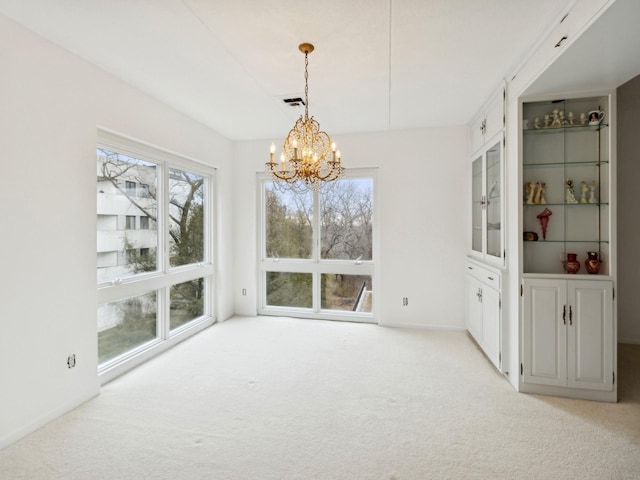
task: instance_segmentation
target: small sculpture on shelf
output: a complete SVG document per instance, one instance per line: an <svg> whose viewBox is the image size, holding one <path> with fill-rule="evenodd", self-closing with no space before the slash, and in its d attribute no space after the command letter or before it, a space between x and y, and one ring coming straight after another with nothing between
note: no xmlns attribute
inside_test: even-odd
<svg viewBox="0 0 640 480"><path fill-rule="evenodd" d="M549 128L551 125L552 120L549 114L545 114L544 117L544 126L545 128Z"/></svg>
<svg viewBox="0 0 640 480"><path fill-rule="evenodd" d="M552 214L552 212L547 208L545 208L543 212L536 216L539 220L541 227L543 236L543 240L546 240L546 236L549 219L549 218Z"/></svg>
<svg viewBox="0 0 640 480"><path fill-rule="evenodd" d="M594 110L589 112L588 121L589 119L589 125L598 125L601 123L605 116L605 111L601 110Z"/></svg>
<svg viewBox="0 0 640 480"><path fill-rule="evenodd" d="M587 117L586 113L581 113L579 119L580 117L580 125L585 126L587 122Z"/></svg>
<svg viewBox="0 0 640 480"><path fill-rule="evenodd" d="M589 191L589 186L585 181L581 181L581 194L580 198L579 203L584 204L588 203L587 196L587 195Z"/></svg>
<svg viewBox="0 0 640 480"><path fill-rule="evenodd" d="M555 108L552 112L551 117L551 127L554 128L558 128L562 127L562 122L559 110Z"/></svg>
<svg viewBox="0 0 640 480"><path fill-rule="evenodd" d="M541 128L541 123L539 117L535 117L534 122L534 128L537 129Z"/></svg>
<svg viewBox="0 0 640 480"><path fill-rule="evenodd" d="M535 193L535 186L534 182L530 181L528 181L526 187L526 204L531 204L535 203L533 201Z"/></svg>
<svg viewBox="0 0 640 480"><path fill-rule="evenodd" d="M575 125L574 120L575 122L575 116L573 112L569 112L568 115L568 124L569 126L573 126Z"/></svg>
<svg viewBox="0 0 640 480"><path fill-rule="evenodd" d="M575 197L573 182L570 178L566 181L566 185L565 202L568 204L576 204L578 203Z"/></svg>
<svg viewBox="0 0 640 480"><path fill-rule="evenodd" d="M598 257L598 252L587 252L588 259L585 261L585 265L586 269L589 274L598 274L601 266L601 261Z"/></svg>
<svg viewBox="0 0 640 480"><path fill-rule="evenodd" d="M547 203L545 197L544 198L544 193L546 185L544 182L537 182L536 184L536 188L535 195L533 201L534 204L545 204Z"/></svg>
<svg viewBox="0 0 640 480"><path fill-rule="evenodd" d="M589 196L588 203L594 204L598 202L597 201L595 194L596 187L596 183L594 179L589 186Z"/></svg>
<svg viewBox="0 0 640 480"><path fill-rule="evenodd" d="M565 271L570 274L576 274L580 269L580 264L577 258L577 254L573 253L567 253L567 258L564 264Z"/></svg>

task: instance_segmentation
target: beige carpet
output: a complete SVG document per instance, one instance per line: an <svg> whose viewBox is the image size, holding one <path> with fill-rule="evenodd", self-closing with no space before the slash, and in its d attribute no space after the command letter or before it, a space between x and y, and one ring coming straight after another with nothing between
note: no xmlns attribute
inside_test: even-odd
<svg viewBox="0 0 640 480"><path fill-rule="evenodd" d="M278 318L236 318L212 327L102 388L101 396L0 452L0 478L37 480L162 479L516 479L639 479L640 473L640 346L620 345L620 403L610 404L518 394L493 368L464 333L384 328L370 325Z"/></svg>

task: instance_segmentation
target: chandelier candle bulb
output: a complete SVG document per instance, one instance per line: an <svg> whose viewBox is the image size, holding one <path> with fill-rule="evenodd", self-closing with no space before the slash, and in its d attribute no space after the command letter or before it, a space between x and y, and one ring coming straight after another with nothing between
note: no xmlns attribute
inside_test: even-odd
<svg viewBox="0 0 640 480"><path fill-rule="evenodd" d="M274 142L272 142L270 149L270 162L273 163L274 159L274 155L276 147Z"/></svg>

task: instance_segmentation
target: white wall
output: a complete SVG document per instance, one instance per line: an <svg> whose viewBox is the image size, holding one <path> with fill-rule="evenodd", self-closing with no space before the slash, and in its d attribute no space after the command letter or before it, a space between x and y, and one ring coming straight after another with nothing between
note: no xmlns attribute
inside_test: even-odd
<svg viewBox="0 0 640 480"><path fill-rule="evenodd" d="M33 34L4 17L0 18L0 230L0 448L76 406L98 393L96 303L96 209L95 168L96 127L101 126L218 167L220 253L218 318L225 319L233 313L232 283L231 172L232 143L216 133ZM66 360L70 353L76 353L77 367L67 369Z"/></svg>
<svg viewBox="0 0 640 480"><path fill-rule="evenodd" d="M640 343L640 296L637 291L640 280L640 252L637 241L640 237L640 220L638 214L638 186L640 182L640 165L639 161L640 138L637 134L637 129L640 122L640 75L617 88L618 113L617 124L617 159L618 163L617 188L618 209L617 214L618 242L618 340L623 343Z"/></svg>
<svg viewBox="0 0 640 480"><path fill-rule="evenodd" d="M380 291L374 293L379 303L379 324L390 326L464 328L464 265L467 246L468 193L468 131L466 127L438 128L340 136L333 138L339 146L345 167L378 167L378 186L380 242L378 265ZM268 159L270 140L235 143L234 176L235 294L236 314L256 315L257 262L256 199L257 184L256 173L264 171L264 164ZM409 306L402 307L402 297L409 297ZM240 295L243 288L247 289L247 296Z"/></svg>

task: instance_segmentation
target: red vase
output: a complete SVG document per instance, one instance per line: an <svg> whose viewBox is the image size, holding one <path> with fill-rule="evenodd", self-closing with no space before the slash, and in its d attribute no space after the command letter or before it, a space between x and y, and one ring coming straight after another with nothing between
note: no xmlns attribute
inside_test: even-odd
<svg viewBox="0 0 640 480"><path fill-rule="evenodd" d="M577 254L573 253L568 253L567 255L567 259L565 263L565 271L570 274L576 274L580 269L580 264L577 260Z"/></svg>
<svg viewBox="0 0 640 480"><path fill-rule="evenodd" d="M585 263L586 269L589 274L598 274L600 269L601 262L598 258L598 252L587 252L588 257Z"/></svg>

